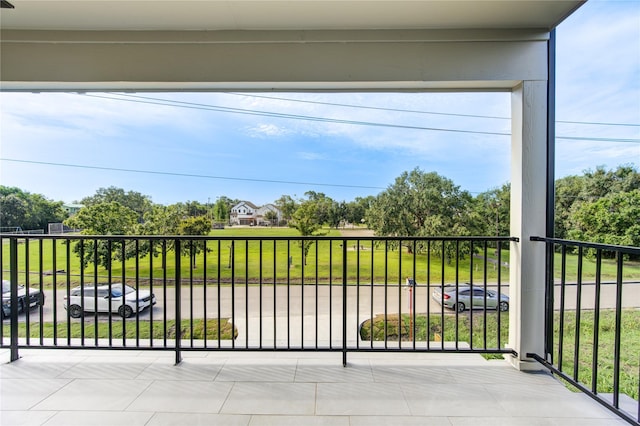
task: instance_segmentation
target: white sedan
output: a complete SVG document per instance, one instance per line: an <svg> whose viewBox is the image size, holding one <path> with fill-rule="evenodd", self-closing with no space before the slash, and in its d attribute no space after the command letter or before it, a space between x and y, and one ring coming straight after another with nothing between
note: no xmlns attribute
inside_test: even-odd
<svg viewBox="0 0 640 426"><path fill-rule="evenodd" d="M68 310L69 314L72 318L78 318L82 316L84 312L117 313L124 318L130 317L135 313L139 312L146 308L156 304L156 297L148 290L141 289L137 290L129 285L124 285L124 296L123 293L123 285L120 283L109 284L103 284L96 286L93 284L85 284L84 287L79 286L71 289L69 301L65 295L65 302L64 307Z"/></svg>

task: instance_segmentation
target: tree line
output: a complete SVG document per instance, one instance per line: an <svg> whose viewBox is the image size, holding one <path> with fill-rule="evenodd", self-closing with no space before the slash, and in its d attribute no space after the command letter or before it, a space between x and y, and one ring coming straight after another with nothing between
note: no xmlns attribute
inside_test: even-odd
<svg viewBox="0 0 640 426"><path fill-rule="evenodd" d="M510 184L505 185L474 195L462 189L451 180L434 172L427 172L417 169L401 173L386 189L375 196L358 197L351 201L337 201L320 192L308 191L299 200L285 194L273 202L282 213L282 223L295 228L303 235L321 235L327 227L366 226L380 236L509 236ZM78 214L68 218L61 201L52 201L39 194L31 194L18 188L0 186L0 225L4 231L13 226L28 229L46 229L48 223L64 221L66 225L92 235L207 235L214 223L228 223L231 208L240 201L222 195L212 205L193 201L164 205L153 203L150 196L114 187L101 188L94 194L78 201L83 207ZM555 189L555 237L620 245L640 246L640 174L634 166L621 166L614 170L607 170L602 167L556 180Z"/></svg>

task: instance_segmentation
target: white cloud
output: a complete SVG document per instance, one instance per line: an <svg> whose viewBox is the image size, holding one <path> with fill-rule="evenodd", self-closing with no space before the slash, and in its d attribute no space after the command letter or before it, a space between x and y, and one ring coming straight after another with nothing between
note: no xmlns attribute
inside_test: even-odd
<svg viewBox="0 0 640 426"><path fill-rule="evenodd" d="M324 154L313 152L297 152L296 154L297 158L304 160L310 161L314 161L323 160L327 159L327 156Z"/></svg>
<svg viewBox="0 0 640 426"><path fill-rule="evenodd" d="M625 122L640 123L640 2L592 2L587 3L560 25L557 31L557 84L558 120Z"/></svg>
<svg viewBox="0 0 640 426"><path fill-rule="evenodd" d="M570 175L581 175L585 170L594 169L599 166L603 166L607 169L614 169L621 165L631 165L636 167L640 167L640 145L631 143L593 142L569 141L559 141L556 146L556 173L558 178Z"/></svg>
<svg viewBox="0 0 640 426"><path fill-rule="evenodd" d="M246 133L250 136L256 138L266 138L281 137L289 135L293 132L289 128L282 127L272 123L262 123L248 128L246 128Z"/></svg>

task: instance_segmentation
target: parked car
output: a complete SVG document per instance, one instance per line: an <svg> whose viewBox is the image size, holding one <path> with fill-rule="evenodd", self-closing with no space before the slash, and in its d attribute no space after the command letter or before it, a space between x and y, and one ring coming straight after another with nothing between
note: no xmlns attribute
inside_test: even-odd
<svg viewBox="0 0 640 426"><path fill-rule="evenodd" d="M101 284L97 286L93 284L85 284L83 291L81 285L70 290L70 296L68 301L66 295L64 307L68 310L69 314L72 318L78 318L82 316L84 312L117 313L124 318L128 318L146 308L156 304L156 298L149 290L139 289L136 293L136 289L130 286L119 283L114 283L110 286L107 284Z"/></svg>
<svg viewBox="0 0 640 426"><path fill-rule="evenodd" d="M437 287L432 293L432 298L437 302L450 309L456 309L459 313L467 309L484 309L485 307L489 309L498 309L503 312L509 311L509 297L503 294L498 295L497 291L489 289L485 290L482 286L471 286L468 284L459 284L456 290L456 285L448 285L444 287L444 292L442 287Z"/></svg>
<svg viewBox="0 0 640 426"><path fill-rule="evenodd" d="M44 305L44 295L40 290L33 288L29 288L29 294L27 295L25 286L18 286L18 312L22 312L26 309L32 308L36 306ZM11 308L11 283L7 280L2 280L2 308L0 312L1 317L4 318L10 316Z"/></svg>

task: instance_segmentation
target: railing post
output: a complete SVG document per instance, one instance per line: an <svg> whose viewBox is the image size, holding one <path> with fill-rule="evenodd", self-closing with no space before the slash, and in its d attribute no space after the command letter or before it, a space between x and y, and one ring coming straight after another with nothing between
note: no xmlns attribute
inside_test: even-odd
<svg viewBox="0 0 640 426"><path fill-rule="evenodd" d="M343 319L342 342L342 349L343 367L346 367L347 363L347 243L346 239L342 241L342 297L343 301L342 314Z"/></svg>
<svg viewBox="0 0 640 426"><path fill-rule="evenodd" d="M18 273L18 245L16 237L10 237L10 304L11 302L10 311L10 362L16 361L19 357L18 350Z"/></svg>
<svg viewBox="0 0 640 426"><path fill-rule="evenodd" d="M175 364L177 365L182 361L181 354L181 280L181 241L177 238L174 243L175 263Z"/></svg>
<svg viewBox="0 0 640 426"><path fill-rule="evenodd" d="M547 100L547 161L546 174L547 178L546 201L546 230L545 237L552 238L555 234L555 134L556 110L555 100L556 84L556 33L555 29L550 32L547 55L548 61ZM554 243L546 242L546 276L545 321L545 358L553 364L553 338L554 314Z"/></svg>
<svg viewBox="0 0 640 426"><path fill-rule="evenodd" d="M617 409L619 409L620 386L620 379L621 347L622 302L623 288L623 255L621 252L617 252L616 257L616 292L615 325L613 371L613 406Z"/></svg>
<svg viewBox="0 0 640 426"><path fill-rule="evenodd" d="M546 250L546 272L545 319L545 351L544 356L549 362L553 364L554 324L554 300L555 284L554 280L555 276L554 269L554 244L550 242L545 242Z"/></svg>

